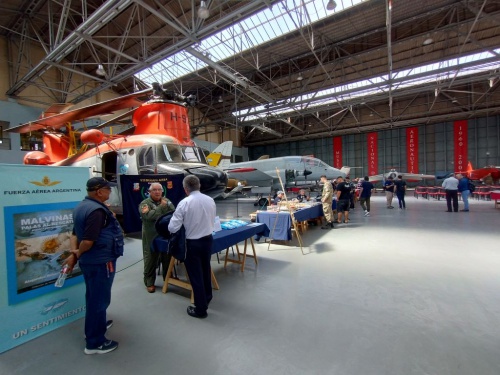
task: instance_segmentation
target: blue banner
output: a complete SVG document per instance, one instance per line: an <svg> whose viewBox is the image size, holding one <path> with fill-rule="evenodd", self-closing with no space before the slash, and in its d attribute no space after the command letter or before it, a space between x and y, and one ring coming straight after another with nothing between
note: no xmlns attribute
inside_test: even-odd
<svg viewBox="0 0 500 375"><path fill-rule="evenodd" d="M123 228L126 233L140 232L142 229L142 224L139 212L139 204L145 199L149 197L148 189L151 183L160 183L163 187L163 196L168 198L175 206L186 196L182 184L184 174L177 174L175 175L120 175L120 180L123 208Z"/></svg>
<svg viewBox="0 0 500 375"><path fill-rule="evenodd" d="M85 306L85 289L82 276L77 267L61 289L53 286L62 264L70 249L69 239L73 228L73 209L86 195L85 184L89 177L89 168L15 165L0 164L0 175L9 177L3 180L0 189L0 241L6 245L0 249L0 318L2 322L0 340L0 353L12 348L84 316Z"/></svg>

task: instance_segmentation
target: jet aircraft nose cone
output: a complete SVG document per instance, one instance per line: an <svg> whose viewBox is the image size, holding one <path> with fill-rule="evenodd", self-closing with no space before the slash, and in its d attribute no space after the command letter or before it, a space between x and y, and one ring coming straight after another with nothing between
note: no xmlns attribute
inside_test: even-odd
<svg viewBox="0 0 500 375"><path fill-rule="evenodd" d="M221 193L225 191L227 184L227 174L223 171L217 168L211 167L203 167L199 168L190 168L188 171L199 178L201 187L200 189L203 193L213 197L220 195Z"/></svg>

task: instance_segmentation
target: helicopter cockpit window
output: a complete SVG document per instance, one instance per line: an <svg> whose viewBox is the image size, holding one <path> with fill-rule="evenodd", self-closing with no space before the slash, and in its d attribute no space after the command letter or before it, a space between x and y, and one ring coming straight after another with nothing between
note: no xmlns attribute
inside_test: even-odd
<svg viewBox="0 0 500 375"><path fill-rule="evenodd" d="M138 157L139 165L140 166L150 166L154 164L154 157L153 148L151 147L146 147L141 149Z"/></svg>
<svg viewBox="0 0 500 375"><path fill-rule="evenodd" d="M182 154L180 146L179 146L175 144L163 144L158 146L158 161L159 163L166 162L182 162Z"/></svg>
<svg viewBox="0 0 500 375"><path fill-rule="evenodd" d="M203 153L202 149L201 149L197 147L187 146L183 146L185 147L182 147L183 160L189 162L199 162L206 163L206 160Z"/></svg>

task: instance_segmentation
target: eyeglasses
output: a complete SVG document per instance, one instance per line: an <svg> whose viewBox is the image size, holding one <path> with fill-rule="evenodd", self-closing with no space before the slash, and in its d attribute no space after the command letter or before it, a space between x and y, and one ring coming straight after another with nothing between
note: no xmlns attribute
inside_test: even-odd
<svg viewBox="0 0 500 375"><path fill-rule="evenodd" d="M158 188L157 189L153 189L149 190L152 192L153 191L163 191L163 189Z"/></svg>

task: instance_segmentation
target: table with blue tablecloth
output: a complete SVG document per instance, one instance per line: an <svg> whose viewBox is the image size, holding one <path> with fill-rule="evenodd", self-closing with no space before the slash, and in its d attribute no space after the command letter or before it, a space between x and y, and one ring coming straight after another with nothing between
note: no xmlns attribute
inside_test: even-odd
<svg viewBox="0 0 500 375"><path fill-rule="evenodd" d="M247 257L251 257L255 259L255 264L258 264L254 244L252 238L255 235L264 235L268 234L266 225L259 223L252 223L233 229L214 232L211 253L214 254L226 249L224 268L228 262L236 263L241 265L241 272L244 272L245 262ZM180 280L172 276L175 260L172 256L162 290L164 294L167 293L169 284L178 286L192 291L189 281ZM168 248L168 239L158 235L153 242L152 247L152 251L166 251ZM231 246L236 246L238 259L232 259L228 257L228 251ZM216 279L212 271L212 281L214 289L220 289ZM247 255L247 249L248 239L250 239L250 243L252 247L253 255ZM241 253L237 244L244 241L244 248ZM193 301L193 297L191 293L191 301Z"/></svg>
<svg viewBox="0 0 500 375"><path fill-rule="evenodd" d="M269 234L263 236L276 240L283 240L288 241L292 239L292 232L291 234L292 222L290 212L286 211L276 212L268 211L257 212L257 217L256 219L257 223L263 223L267 226ZM315 219L323 216L322 205L316 205L309 207L294 211L294 217L297 222L303 222L311 219Z"/></svg>

